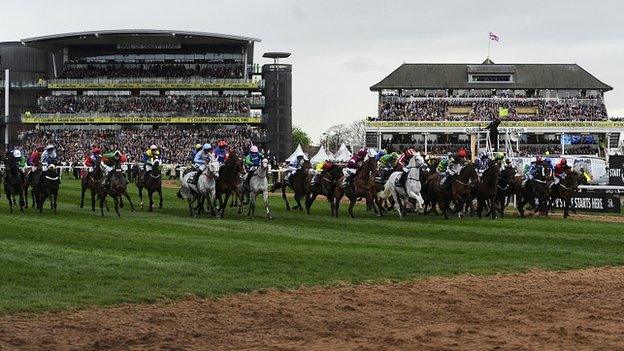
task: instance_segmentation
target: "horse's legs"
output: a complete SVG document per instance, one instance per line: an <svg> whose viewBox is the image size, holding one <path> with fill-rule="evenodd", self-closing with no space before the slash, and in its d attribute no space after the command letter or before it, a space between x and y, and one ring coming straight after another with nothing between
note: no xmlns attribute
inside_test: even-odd
<svg viewBox="0 0 624 351"><path fill-rule="evenodd" d="M248 211L247 216L251 217L255 216L255 210L256 198L257 194L250 194L250 202L248 206Z"/></svg>
<svg viewBox="0 0 624 351"><path fill-rule="evenodd" d="M294 197L297 204L298 205L292 208L294 209L303 210L303 207L301 203L301 195L296 193L295 193Z"/></svg>
<svg viewBox="0 0 624 351"><path fill-rule="evenodd" d="M264 189L266 190L263 190L263 199L266 212L268 220L273 218L270 212L268 199L269 197L268 189Z"/></svg>
<svg viewBox="0 0 624 351"><path fill-rule="evenodd" d="M87 189L87 188L84 183L85 182L81 182L81 197L80 208L83 208L84 206L84 196Z"/></svg>
<svg viewBox="0 0 624 351"><path fill-rule="evenodd" d="M140 202L140 207L142 211L144 209L143 194L143 188L139 186L136 187L138 187L138 191Z"/></svg>
<svg viewBox="0 0 624 351"><path fill-rule="evenodd" d="M160 186L157 191L159 196L159 209L162 209L163 207L163 200L162 189Z"/></svg>
<svg viewBox="0 0 624 351"><path fill-rule="evenodd" d="M187 200L190 214L190 216L194 216L195 214L195 212L193 206L194 199L191 197L190 196Z"/></svg>
<svg viewBox="0 0 624 351"><path fill-rule="evenodd" d="M53 204L54 213L56 216L57 212L57 207L58 191L54 191L52 195L54 197L52 198Z"/></svg>
<svg viewBox="0 0 624 351"><path fill-rule="evenodd" d="M96 193L94 189L90 189L91 197L91 203L92 211L95 212L95 193Z"/></svg>
<svg viewBox="0 0 624 351"><path fill-rule="evenodd" d="M101 215L104 216L104 212L105 198L106 195L100 195L100 203ZM107 210L108 212L108 206L106 203Z"/></svg>
<svg viewBox="0 0 624 351"><path fill-rule="evenodd" d="M118 196L112 196L112 197L114 201L114 207L116 214L117 212L118 217L120 217L119 206L119 200L121 199L120 195L118 199Z"/></svg>
<svg viewBox="0 0 624 351"><path fill-rule="evenodd" d="M483 218L482 217L482 213L484 208L484 202L485 202L483 198L479 197L477 200L477 214L479 219Z"/></svg>
<svg viewBox="0 0 624 351"><path fill-rule="evenodd" d="M317 193L313 192L306 200L305 205L306 203L306 214L309 215L310 213L311 207L313 203L318 195Z"/></svg>
<svg viewBox="0 0 624 351"><path fill-rule="evenodd" d="M565 197L563 197L565 206L564 211L564 218L567 218L569 215L570 202L571 202L569 198Z"/></svg>
<svg viewBox="0 0 624 351"><path fill-rule="evenodd" d="M353 209L357 200L357 197L353 196L353 198L350 198L350 203L348 208L348 212L351 218L355 218L355 217L353 213Z"/></svg>
<svg viewBox="0 0 624 351"><path fill-rule="evenodd" d="M286 186L283 184L279 185L281 186L282 197L284 200L286 204L286 210L290 211L290 207L289 203L287 199L286 192Z"/></svg>
<svg viewBox="0 0 624 351"><path fill-rule="evenodd" d="M153 197L153 192L152 190L148 190L149 204L149 210L150 212L153 211L153 202L154 204Z"/></svg>
<svg viewBox="0 0 624 351"><path fill-rule="evenodd" d="M226 194L225 192L225 197L223 203L220 203L219 214L219 215L222 219L224 216L225 209L227 206L229 200L232 195L232 193L231 192L227 192Z"/></svg>
<svg viewBox="0 0 624 351"><path fill-rule="evenodd" d="M132 201L127 191L125 189L123 192L124 197L125 196L129 203L131 208L131 210L133 213L135 209ZM119 197L121 203L123 203L123 201L121 195Z"/></svg>
<svg viewBox="0 0 624 351"><path fill-rule="evenodd" d="M394 207L395 209L398 213L400 219L404 219L400 203L396 192L393 188L392 195L392 196L394 203Z"/></svg>

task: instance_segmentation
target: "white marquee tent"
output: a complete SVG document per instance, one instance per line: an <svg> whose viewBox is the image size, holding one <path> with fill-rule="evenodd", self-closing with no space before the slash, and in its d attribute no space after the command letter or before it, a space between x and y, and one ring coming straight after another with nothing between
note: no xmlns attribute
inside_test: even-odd
<svg viewBox="0 0 624 351"><path fill-rule="evenodd" d="M297 156L302 155L303 155L306 160L308 159L307 155L303 152L301 145L299 144L296 149L286 160L288 162L289 162L297 158Z"/></svg>
<svg viewBox="0 0 624 351"><path fill-rule="evenodd" d="M330 156L330 154L326 152L324 146L321 146L318 151L317 154L313 156L310 160L311 163L314 164L321 162L325 162L324 161L333 159L333 156Z"/></svg>
<svg viewBox="0 0 624 351"><path fill-rule="evenodd" d="M352 153L349 150L344 143L343 143L336 154L335 155L335 161L338 162L348 162L351 157L352 157Z"/></svg>

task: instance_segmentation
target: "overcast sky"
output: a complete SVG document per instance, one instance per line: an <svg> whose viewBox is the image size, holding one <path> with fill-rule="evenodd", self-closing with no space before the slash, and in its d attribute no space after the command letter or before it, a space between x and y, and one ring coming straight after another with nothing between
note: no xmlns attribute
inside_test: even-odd
<svg viewBox="0 0 624 351"><path fill-rule="evenodd" d="M480 63L486 58L488 30L500 35L501 41L492 45L491 59L497 63L577 63L601 80L616 88L607 94L607 108L611 116L624 116L624 31L621 18L624 13L624 1L611 0L607 1L515 1L512 5L502 1L354 1L322 0L308 1L272 0L171 1L141 0L70 1L66 0L1 0L0 5L0 40L9 41L34 36L73 31L131 28L169 29L202 31L250 36L263 39L256 47L256 62L265 63L260 54L267 51L288 51L294 53L286 62L293 63L293 124L301 127L315 139L330 125L352 121L376 114L376 95L368 89L404 62L457 62Z"/></svg>

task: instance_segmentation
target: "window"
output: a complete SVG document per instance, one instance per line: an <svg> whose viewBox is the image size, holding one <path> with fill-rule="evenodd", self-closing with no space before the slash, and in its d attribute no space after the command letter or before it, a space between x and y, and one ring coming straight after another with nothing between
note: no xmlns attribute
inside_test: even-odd
<svg viewBox="0 0 624 351"><path fill-rule="evenodd" d="M471 83L488 83L492 82L501 83L513 83L513 75L509 74L470 74L467 80Z"/></svg>

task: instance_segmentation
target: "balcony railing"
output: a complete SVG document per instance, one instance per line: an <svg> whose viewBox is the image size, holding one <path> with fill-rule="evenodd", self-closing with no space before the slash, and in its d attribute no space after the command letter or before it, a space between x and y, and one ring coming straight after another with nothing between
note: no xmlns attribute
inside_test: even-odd
<svg viewBox="0 0 624 351"><path fill-rule="evenodd" d="M204 114L196 114L192 112L128 112L122 113L94 112L88 113L66 114L57 113L53 114L32 113L26 112L22 117L22 123L29 124L262 124L265 116L258 112L254 112L245 114L228 114L224 113Z"/></svg>
<svg viewBox="0 0 624 351"><path fill-rule="evenodd" d="M99 78L77 79L51 79L46 82L49 89L133 89L137 88L150 89L150 88L157 89L161 88L168 89L214 89L223 90L227 89L234 90L258 90L264 87L264 80L236 79L215 79L194 77L188 78L162 78L142 77L140 78Z"/></svg>

